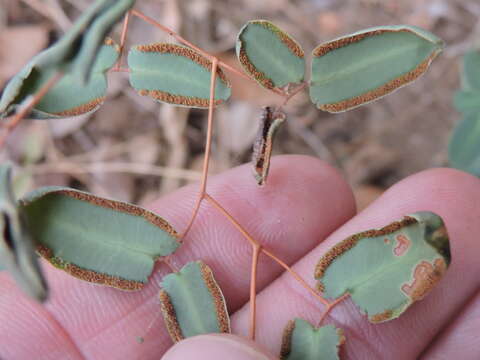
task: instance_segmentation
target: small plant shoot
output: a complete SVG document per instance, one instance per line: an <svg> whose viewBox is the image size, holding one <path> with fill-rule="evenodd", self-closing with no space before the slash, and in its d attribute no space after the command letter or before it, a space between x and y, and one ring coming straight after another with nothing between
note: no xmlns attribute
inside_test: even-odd
<svg viewBox="0 0 480 360"><path fill-rule="evenodd" d="M169 261L185 241L192 226L201 226L195 220L204 202L208 202L212 211L217 211L237 229L251 248L249 337L255 341L256 323L257 270L260 256L266 256L279 265L325 307L316 326L301 319L292 319L285 327L280 358L288 360L336 360L349 333L332 325L322 325L323 320L346 298L350 297L372 324L399 318L412 304L426 296L447 271L451 258L446 225L438 215L427 211L417 212L377 230L368 230L351 236L327 250L313 271L319 289L314 289L284 261L262 245L262 239L256 239L209 193L207 184L216 106L228 102L232 89L226 74L241 77L278 95L282 105L264 107L252 156L255 180L259 186L267 186L274 136L279 127L288 120L283 107L301 91L309 92L311 100L319 109L333 113L346 111L378 99L419 78L443 48L443 41L425 30L408 25L386 26L363 30L322 44L311 51L311 69L306 72L305 53L300 44L269 20L253 20L246 23L237 34L236 49L240 70L199 48L171 30L134 8L134 0L96 0L58 42L32 59L7 85L0 100L0 117L3 123L0 147L23 118L46 119L76 116L97 110L105 100L107 89L106 73L127 72L130 84L138 94L162 103L206 110L208 119L200 191L184 228L177 231L163 218L136 205L104 198L72 188L46 187L37 189L17 201L12 195L10 169L7 165L0 166L0 268L8 271L19 286L29 295L40 302L47 298L47 286L38 265L36 252L57 268L78 279L123 290L140 290L147 284L157 261L170 266L171 273L163 278L159 295L161 312L168 332L174 342L200 334L231 333L229 314L224 296L209 267L201 260L185 263L179 271ZM480 174L480 162L474 135L479 132L480 57L477 51L465 56L463 89L456 95L456 104L466 117L453 139L450 152L453 165ZM157 43L138 45L125 49L129 23L135 17L165 31L181 44ZM122 35L118 45L107 36L123 16Z"/></svg>

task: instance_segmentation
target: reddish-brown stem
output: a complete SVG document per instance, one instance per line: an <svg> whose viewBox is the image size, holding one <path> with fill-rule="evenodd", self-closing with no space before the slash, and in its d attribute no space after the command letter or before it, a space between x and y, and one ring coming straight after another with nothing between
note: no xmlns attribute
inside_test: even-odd
<svg viewBox="0 0 480 360"><path fill-rule="evenodd" d="M164 264L174 273L179 271L173 264L170 260L170 256L166 256L161 259Z"/></svg>
<svg viewBox="0 0 480 360"><path fill-rule="evenodd" d="M213 61L215 57L198 47L191 43L169 28L159 23L152 18L136 10L132 10L131 13L135 16L167 33L181 43L195 50L202 55ZM222 68L231 72L238 76L239 76L250 81L256 82L244 73L225 63L221 61L218 61L218 65Z"/></svg>
<svg viewBox="0 0 480 360"><path fill-rule="evenodd" d="M337 305L345 300L349 295L350 294L346 293L339 298L332 302L330 302L320 318L318 323L318 327L320 327L322 323L327 316Z"/></svg>
<svg viewBox="0 0 480 360"><path fill-rule="evenodd" d="M253 341L255 340L256 320L256 284L258 263L259 255L261 251L261 246L257 245L252 245L252 251L253 249L252 258L251 268L250 291L250 324L249 335L251 340Z"/></svg>
<svg viewBox="0 0 480 360"><path fill-rule="evenodd" d="M131 15L131 11L128 11L125 15L123 23L121 35L120 44L119 58L117 63L113 70L114 71L118 71L121 67L124 48L130 20Z"/></svg>
<svg viewBox="0 0 480 360"><path fill-rule="evenodd" d="M28 100L28 103L22 106L19 112L14 115L11 120L4 125L4 130L0 137L0 148L2 148L8 136L16 127L20 122L23 119L28 115L35 105L37 105L41 100L54 85L62 78L63 74L62 72L57 72L40 88L38 92L34 94L32 98Z"/></svg>
<svg viewBox="0 0 480 360"><path fill-rule="evenodd" d="M208 201L224 215L251 244L255 247L259 247L261 252L271 258L286 270L306 289L316 298L326 306L328 307L331 304L325 299L316 291L307 284L298 273L297 274L294 270L272 253L264 248L238 223L234 217L213 198L207 193L206 193L204 198Z"/></svg>
<svg viewBox="0 0 480 360"><path fill-rule="evenodd" d="M296 87L291 93L286 92L282 95L284 96L284 101L277 107L275 111L281 111L282 109L290 100L292 98L308 86L308 84L307 82L303 82L303 83Z"/></svg>
<svg viewBox="0 0 480 360"><path fill-rule="evenodd" d="M316 291L306 283L304 279L290 267L284 262L277 257L272 253L264 248L262 248L261 251L276 262L292 275L298 282L316 298L326 306L328 307L330 303L325 299Z"/></svg>
<svg viewBox="0 0 480 360"><path fill-rule="evenodd" d="M206 142L204 156L204 160L202 172L202 176L200 188L200 193L197 199L193 213L188 223L186 228L179 238L179 242L183 242L184 238L187 234L191 228L200 208L201 203L204 198L206 191L207 182L209 165L211 150L211 146L213 129L213 117L215 101L215 92L216 76L218 64L218 59L213 57L212 61L212 65L210 87L209 105L208 112L207 127Z"/></svg>
<svg viewBox="0 0 480 360"><path fill-rule="evenodd" d="M109 71L112 72L125 72L129 73L132 71L128 68L113 68Z"/></svg>
<svg viewBox="0 0 480 360"><path fill-rule="evenodd" d="M226 209L222 207L220 203L218 202L207 193L205 193L205 199L209 202L223 214L237 229L252 245L253 246L260 246L260 244L251 236L249 234L236 220Z"/></svg>

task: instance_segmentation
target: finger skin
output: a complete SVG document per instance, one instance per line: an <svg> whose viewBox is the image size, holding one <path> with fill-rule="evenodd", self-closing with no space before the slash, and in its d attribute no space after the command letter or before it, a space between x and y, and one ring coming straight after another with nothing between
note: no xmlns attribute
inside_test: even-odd
<svg viewBox="0 0 480 360"><path fill-rule="evenodd" d="M422 360L447 360L451 359L476 360L480 359L480 342L478 338L480 333L480 289L476 295L466 305L461 313L453 321L435 340L431 347L424 352L421 357Z"/></svg>
<svg viewBox="0 0 480 360"><path fill-rule="evenodd" d="M415 304L398 319L386 323L375 325L369 323L349 299L333 310L328 322L332 322L345 330L347 340L344 351L347 359L385 359L387 355L392 359L416 359L440 330L446 326L478 288L480 281L480 263L478 259L480 244L476 235L480 232L480 181L473 176L451 169L433 169L410 177L394 186L369 207L347 223L295 265L295 269L314 285L313 273L315 265L320 258L332 245L357 232L386 225L410 213L427 210L437 213L444 219L450 236L452 256L452 263L445 276L425 299ZM259 314L257 333L257 340L273 352L278 353L280 345L282 331L288 320L298 317L304 318L316 324L323 309L321 305L296 285L287 275L283 275L259 294L257 305ZM246 334L248 326L248 308L246 304L233 318L234 333Z"/></svg>
<svg viewBox="0 0 480 360"><path fill-rule="evenodd" d="M189 338L174 345L162 358L162 360L222 360L226 359L231 360L275 360L274 355L268 354L255 343L244 338L233 335L227 335L211 334L209 335L203 335Z"/></svg>
<svg viewBox="0 0 480 360"><path fill-rule="evenodd" d="M142 345L136 343L135 338L144 334L152 320L160 314L158 295L160 281L167 271L166 266L159 266L150 282L142 291L130 293L86 283L71 277L43 262L49 284L52 290L50 300L45 307L66 331L52 334L43 334L44 329L34 324L25 329L25 324L30 322L28 311L16 317L14 308L1 305L25 301L23 296L13 287L7 275L0 274L0 293L6 300L0 302L0 358L30 358L34 355L36 359L48 358L48 353L34 343L21 351L17 343L3 343L4 336L9 333L12 338L46 339L64 337L66 333L70 334L78 350L88 359L108 358L135 359L158 359L172 344L160 320L155 324ZM249 165L237 168L209 180L208 191L215 198L256 238L288 263L295 262L355 213L355 206L351 190L336 170L316 159L303 156L284 156L273 159L268 187L257 187ZM243 305L248 299L251 248L231 224L211 206L204 204L183 246L174 254L172 262L178 267L192 260L202 259L212 268L216 278L224 291L229 309L233 311ZM152 209L165 218L181 233L188 221L198 192L198 186L189 186L153 204ZM262 288L281 274L281 267L264 259L259 263L258 288ZM65 345L65 357L77 358L75 354ZM42 314L37 314L44 322L53 321ZM2 291L9 286L10 292Z"/></svg>

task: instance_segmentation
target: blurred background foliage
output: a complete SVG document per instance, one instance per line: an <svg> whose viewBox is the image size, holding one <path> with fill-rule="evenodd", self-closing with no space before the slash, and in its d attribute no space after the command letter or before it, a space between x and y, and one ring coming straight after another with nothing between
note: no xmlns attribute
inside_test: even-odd
<svg viewBox="0 0 480 360"><path fill-rule="evenodd" d="M138 9L178 32L187 39L239 68L234 53L236 35L245 21L262 18L270 20L288 32L300 42L307 53L320 43L357 30L377 25L406 24L421 26L443 38L447 45L445 52L437 58L427 74L413 84L379 101L345 113L334 115L322 112L312 107L306 92L293 99L286 109L288 120L278 134L274 145L274 154L306 154L318 157L340 168L354 189L360 209L372 201L390 185L409 175L427 168L447 165L447 144L452 129L460 117L452 105L452 96L458 87L461 56L480 38L480 2L474 0L136 0ZM72 119L44 121L26 121L10 136L7 146L0 155L1 161L10 160L15 164L15 186L18 194L42 185L65 185L87 190L96 194L146 205L160 195L199 178L206 127L206 111L180 108L156 103L145 97L140 97L129 87L126 73L109 74L108 100L97 113ZM93 0L0 0L0 89L35 54L56 40ZM216 111L215 135L212 162L212 173L217 173L250 160L252 145L263 106L278 104L282 100L258 86L229 74L233 87L232 99ZM134 18L130 28L127 45L175 40ZM112 36L119 41L120 24Z"/></svg>

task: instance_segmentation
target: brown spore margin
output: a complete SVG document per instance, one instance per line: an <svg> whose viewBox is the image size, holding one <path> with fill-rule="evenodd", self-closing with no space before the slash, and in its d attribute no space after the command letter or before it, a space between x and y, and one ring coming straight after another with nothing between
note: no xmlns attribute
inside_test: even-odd
<svg viewBox="0 0 480 360"><path fill-rule="evenodd" d="M292 38L286 33L272 23L268 21L262 20L258 20L256 21L250 21L251 24L259 25L271 31L280 39L282 43L286 45L289 50L296 56L300 58L304 58L304 52L300 45Z"/></svg>
<svg viewBox="0 0 480 360"><path fill-rule="evenodd" d="M372 323L379 323L392 319L392 318L394 314L392 310L388 309L380 313L369 316L369 321Z"/></svg>
<svg viewBox="0 0 480 360"><path fill-rule="evenodd" d="M140 45L136 46L135 49L141 52L150 52L164 54L166 53L186 57L204 68L210 72L212 68L212 62L208 59L191 48L175 44L167 43L152 43L154 44ZM209 106L209 99L185 96L170 93L158 90L149 90L143 89L138 91L141 96L149 96L157 100L173 104L181 105L189 107L208 108ZM231 84L225 74L219 66L217 69L217 75L224 84L229 88L231 88ZM220 99L213 102L215 106L220 105L224 101Z"/></svg>
<svg viewBox="0 0 480 360"><path fill-rule="evenodd" d="M78 116L93 111L99 107L103 104L106 98L104 97L100 97L95 99L94 99L87 103L74 107L70 109L59 112L57 112L53 113L53 115L61 117L69 117Z"/></svg>
<svg viewBox="0 0 480 360"><path fill-rule="evenodd" d="M82 280L101 285L105 285L123 290L132 291L138 291L144 287L144 283L99 273L94 271L85 269L73 264L66 262L59 258L53 255L53 251L42 245L37 245L37 252L55 267L60 269L72 276Z"/></svg>
<svg viewBox="0 0 480 360"><path fill-rule="evenodd" d="M293 332L295 328L295 320L290 320L287 324L283 332L282 339L280 354L280 359L286 359L289 355L291 351L291 344Z"/></svg>
<svg viewBox="0 0 480 360"><path fill-rule="evenodd" d="M319 109L330 112L342 112L369 102L386 95L399 88L413 81L425 73L433 59L439 54L440 50L435 51L414 69L396 78L389 81L383 85L376 88L365 93L348 99L333 103L316 105ZM336 40L323 44L314 49L312 53L313 57L320 57L332 51L352 44L360 41L366 38L380 35L384 33L399 32L406 32L416 34L412 31L407 29L400 29L398 30L375 30Z"/></svg>
<svg viewBox="0 0 480 360"><path fill-rule="evenodd" d="M230 324L230 320L227 309L224 297L222 293L218 284L214 278L212 270L203 262L199 262L200 270L203 279L205 284L213 299L219 328L222 333L231 333Z"/></svg>
<svg viewBox="0 0 480 360"><path fill-rule="evenodd" d="M276 88L272 80L254 66L248 57L242 39L241 41L241 34L238 39L240 46L238 57L240 62L247 72L258 82L264 87L271 90ZM304 58L304 51L296 41L269 21L261 20L248 22L250 24L259 25L271 31L279 38L281 42L287 46L291 53L300 58Z"/></svg>
<svg viewBox="0 0 480 360"><path fill-rule="evenodd" d="M164 318L166 327L169 334L173 342L177 342L184 339L184 336L181 329L180 325L179 325L174 307L167 292L162 289L159 294L159 297L161 305L161 311Z"/></svg>
<svg viewBox="0 0 480 360"><path fill-rule="evenodd" d="M446 272L448 266L443 258L436 258L433 262L433 264L424 260L415 266L413 273L413 279L411 284L406 283L402 285L401 289L404 294L408 296L411 300L413 302L423 299L426 295L440 280Z"/></svg>
<svg viewBox="0 0 480 360"><path fill-rule="evenodd" d="M317 286L320 291L324 291L324 285L320 280L324 275L327 268L341 255L351 249L361 240L366 238L370 238L388 235L401 229L402 228L418 223L418 221L414 218L406 215L402 220L394 222L382 228L369 230L350 236L331 248L330 250L321 257L315 268L314 277L319 281Z"/></svg>
<svg viewBox="0 0 480 360"><path fill-rule="evenodd" d="M83 201L102 207L135 216L142 217L152 224L162 229L174 238L178 238L178 234L168 222L159 216L143 208L124 202L103 198L84 192L67 189L61 189L59 190L54 190L46 193L42 196L53 195L63 195L78 200ZM28 203L28 201L24 201L24 203Z"/></svg>

